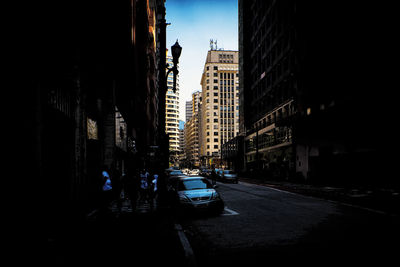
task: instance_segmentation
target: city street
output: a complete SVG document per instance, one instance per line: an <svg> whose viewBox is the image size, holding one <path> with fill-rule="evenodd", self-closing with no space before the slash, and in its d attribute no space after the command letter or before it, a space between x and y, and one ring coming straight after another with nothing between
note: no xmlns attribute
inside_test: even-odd
<svg viewBox="0 0 400 267"><path fill-rule="evenodd" d="M183 219L181 223L190 242L199 266L217 265L242 264L247 265L252 264L269 263L273 261L284 263L295 262L319 263L321 259L339 263L344 260L356 263L369 262L376 260L381 264L387 262L395 257L393 243L398 241L398 229L396 229L396 219L372 211L338 203L300 195L271 188L247 183L239 182L239 184L227 184L219 183L217 188L225 201L226 207L222 215L218 216L201 215Z"/></svg>
<svg viewBox="0 0 400 267"><path fill-rule="evenodd" d="M73 1L30 1L27 5L15 7L12 24L18 24L11 37L11 64L5 64L12 72L5 100L13 104L7 116L12 122L6 142L11 149L5 155L13 161L4 165L15 171L12 180L17 183L16 199L23 199L15 210L23 218L14 238L18 260L52 266L98 265L119 266L244 266L329 265L362 266L366 263L386 267L399 257L400 179L396 178L398 171L397 104L391 67L397 53L395 7L374 2L226 0ZM46 248L36 252L40 240L47 240ZM189 211L197 208L214 210L210 213ZM206 180L218 181L216 188Z"/></svg>

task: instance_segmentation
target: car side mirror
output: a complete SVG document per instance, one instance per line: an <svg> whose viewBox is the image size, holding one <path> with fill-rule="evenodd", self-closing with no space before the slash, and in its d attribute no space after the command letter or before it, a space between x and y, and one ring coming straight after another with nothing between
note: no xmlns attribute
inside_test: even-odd
<svg viewBox="0 0 400 267"><path fill-rule="evenodd" d="M213 184L213 188L217 188L219 186L215 184L214 186Z"/></svg>

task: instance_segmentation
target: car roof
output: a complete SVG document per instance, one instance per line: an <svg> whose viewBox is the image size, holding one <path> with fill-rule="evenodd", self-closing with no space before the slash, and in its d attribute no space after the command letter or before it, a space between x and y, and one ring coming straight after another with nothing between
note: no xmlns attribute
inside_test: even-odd
<svg viewBox="0 0 400 267"><path fill-rule="evenodd" d="M200 176L181 176L177 177L180 178L182 180L192 180L201 179L205 179L204 177Z"/></svg>

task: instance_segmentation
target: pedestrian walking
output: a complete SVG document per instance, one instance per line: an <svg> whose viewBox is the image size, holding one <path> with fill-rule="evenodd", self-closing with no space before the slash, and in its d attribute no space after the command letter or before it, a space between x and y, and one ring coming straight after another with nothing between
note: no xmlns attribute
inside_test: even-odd
<svg viewBox="0 0 400 267"><path fill-rule="evenodd" d="M115 201L117 205L118 210L121 211L122 206L122 202L120 197L121 195L122 185L121 178L121 174L118 169L117 169L113 166L112 165L111 172L112 191L113 193L113 201Z"/></svg>
<svg viewBox="0 0 400 267"><path fill-rule="evenodd" d="M134 168L130 167L129 167L126 174L124 183L125 185L126 194L128 198L130 201L132 210L136 210L136 203L138 199L139 185L139 177L138 173Z"/></svg>
<svg viewBox="0 0 400 267"><path fill-rule="evenodd" d="M158 190L158 174L155 173L153 176L153 180L151 182L151 207L152 209L154 204L154 200L155 200L157 204Z"/></svg>
<svg viewBox="0 0 400 267"><path fill-rule="evenodd" d="M102 189L101 195L100 212L104 214L108 212L108 208L110 203L112 200L113 196L112 187L112 183L108 168L105 166L103 166L103 170L101 174L102 184L102 186L101 191Z"/></svg>
<svg viewBox="0 0 400 267"><path fill-rule="evenodd" d="M148 202L149 198L149 183L148 179L149 173L144 169L143 169L140 174L140 196L139 201L146 202Z"/></svg>
<svg viewBox="0 0 400 267"><path fill-rule="evenodd" d="M212 185L216 185L216 175L217 177L216 171L214 166L213 165L211 175Z"/></svg>

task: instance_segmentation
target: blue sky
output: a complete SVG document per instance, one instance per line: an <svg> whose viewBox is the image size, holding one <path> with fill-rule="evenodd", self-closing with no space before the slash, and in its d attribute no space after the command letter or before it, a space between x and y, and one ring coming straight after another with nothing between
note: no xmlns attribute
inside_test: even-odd
<svg viewBox="0 0 400 267"><path fill-rule="evenodd" d="M170 49L177 39L182 48L182 53L179 61L180 67L180 119L185 121L185 102L191 99L191 94L196 91L201 90L200 81L207 53L210 48L210 39L218 40L218 48L223 48L226 50L238 50L238 0L166 0L165 4L166 8L166 22L172 24L167 27L167 48Z"/></svg>

